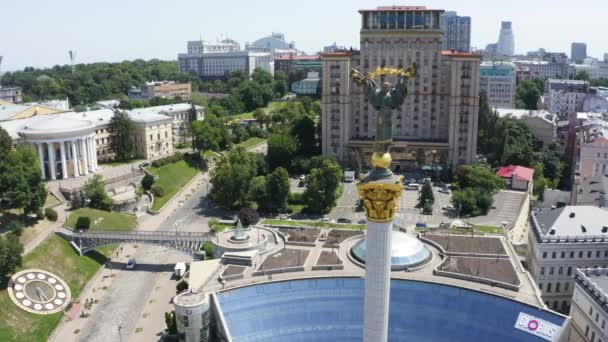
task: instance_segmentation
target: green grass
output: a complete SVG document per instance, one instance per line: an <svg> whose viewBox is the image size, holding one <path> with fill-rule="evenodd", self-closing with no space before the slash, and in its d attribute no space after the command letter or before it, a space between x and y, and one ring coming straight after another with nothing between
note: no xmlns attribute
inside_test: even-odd
<svg viewBox="0 0 608 342"><path fill-rule="evenodd" d="M23 258L23 265L21 269L38 268L54 273L66 281L70 288L73 301L77 298L86 284L115 249L117 245L110 245L102 247L81 257L74 251L69 242L57 236L53 235ZM5 283L0 290L0 341L6 342L13 341L46 341L48 336L58 324L63 315L62 311L51 315L38 315L29 313L20 309L12 303L8 295Z"/></svg>
<svg viewBox="0 0 608 342"><path fill-rule="evenodd" d="M206 160L208 160L212 158L217 158L221 156L219 153L212 151L209 150L204 152L203 157Z"/></svg>
<svg viewBox="0 0 608 342"><path fill-rule="evenodd" d="M261 224L276 225L295 226L315 228L325 228L348 229L354 229L358 230L366 228L366 225L360 224L345 224L325 222L315 221L284 220L274 219L264 219Z"/></svg>
<svg viewBox="0 0 608 342"><path fill-rule="evenodd" d="M90 229L111 230L133 230L137 225L136 217L132 215L115 212L109 212L95 209L85 208L80 208L70 213L65 225L68 227L74 228L78 217L83 216L89 217L91 221L91 225ZM103 220L94 225L94 221L103 216Z"/></svg>
<svg viewBox="0 0 608 342"><path fill-rule="evenodd" d="M59 203L60 201L50 192L48 192L46 198L44 206L45 208Z"/></svg>
<svg viewBox="0 0 608 342"><path fill-rule="evenodd" d="M263 138L253 137L252 137L234 146L235 148L238 147L242 147L246 149L249 149L267 140Z"/></svg>
<svg viewBox="0 0 608 342"><path fill-rule="evenodd" d="M138 164L143 162L146 160L144 159L132 159L134 160L124 161L120 161L122 162L116 161L100 161L99 164L102 165L112 167L123 165L131 164L136 163Z"/></svg>
<svg viewBox="0 0 608 342"><path fill-rule="evenodd" d="M473 225L473 229L474 229L480 232L488 234L504 234L504 232L502 228L494 226L493 226Z"/></svg>
<svg viewBox="0 0 608 342"><path fill-rule="evenodd" d="M160 197L155 196L152 208L154 210L158 210L165 204L183 187L200 171L197 168L189 165L186 161L182 160L178 162L164 165L159 168L153 167L148 167L147 170L160 178L153 184L160 185L164 190L164 195Z"/></svg>
<svg viewBox="0 0 608 342"><path fill-rule="evenodd" d="M229 229L233 229L235 226L231 224L217 223L216 223L211 226L211 228L212 232L216 233Z"/></svg>
<svg viewBox="0 0 608 342"><path fill-rule="evenodd" d="M302 211L306 206L302 204L288 204L288 208L289 208L291 213L293 214L297 214L302 212Z"/></svg>

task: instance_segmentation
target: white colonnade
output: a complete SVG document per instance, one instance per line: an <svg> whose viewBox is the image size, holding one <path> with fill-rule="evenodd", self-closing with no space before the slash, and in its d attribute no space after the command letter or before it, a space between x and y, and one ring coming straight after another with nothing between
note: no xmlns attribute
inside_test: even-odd
<svg viewBox="0 0 608 342"><path fill-rule="evenodd" d="M87 136L74 138L62 139L30 141L32 144L36 145L41 166L41 174L44 179L54 180L59 178L63 179L82 175L86 175L90 172L96 172L98 167L95 138L93 134Z"/></svg>

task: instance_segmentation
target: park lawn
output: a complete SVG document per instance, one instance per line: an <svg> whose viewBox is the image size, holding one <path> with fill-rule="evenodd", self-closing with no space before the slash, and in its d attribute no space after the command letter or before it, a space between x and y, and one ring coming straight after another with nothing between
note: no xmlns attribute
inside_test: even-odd
<svg viewBox="0 0 608 342"><path fill-rule="evenodd" d="M89 217L91 221L91 225L90 229L109 230L131 230L135 229L137 225L137 221L135 216L127 214L115 212L111 212L88 208L81 208L71 212L68 217L65 227L75 228L78 217L83 216ZM100 217L104 218L96 224L94 223Z"/></svg>
<svg viewBox="0 0 608 342"><path fill-rule="evenodd" d="M211 231L214 233L218 233L225 230L235 228L235 225L232 224L216 223L211 226Z"/></svg>
<svg viewBox="0 0 608 342"><path fill-rule="evenodd" d="M257 137L252 137L234 146L237 147L242 147L246 149L249 149L257 145L266 141L266 139Z"/></svg>
<svg viewBox="0 0 608 342"><path fill-rule="evenodd" d="M292 214L298 214L302 212L302 211L306 206L302 204L288 204L288 208Z"/></svg>
<svg viewBox="0 0 608 342"><path fill-rule="evenodd" d="M79 296L86 283L90 280L100 267L113 252L117 245L104 246L81 257L72 247L68 241L53 234L44 242L23 258L23 266L18 270L33 268L39 268L53 273L59 276L69 285L73 302ZM49 335L57 325L63 316L63 312L47 315L38 315L29 313L15 306L8 295L5 283L0 290L0 341L6 342L13 341L46 341Z"/></svg>
<svg viewBox="0 0 608 342"><path fill-rule="evenodd" d="M314 221L287 220L274 219L265 219L260 223L271 225L299 226L301 227L320 228L348 229L354 229L359 230L366 229L366 225L360 224L346 224L326 222Z"/></svg>
<svg viewBox="0 0 608 342"><path fill-rule="evenodd" d="M488 234L504 234L504 232L502 228L494 226L493 226L473 225L473 229L474 229L480 232Z"/></svg>
<svg viewBox="0 0 608 342"><path fill-rule="evenodd" d="M59 199L54 195L50 192L47 192L46 200L45 201L44 208L60 203Z"/></svg>
<svg viewBox="0 0 608 342"><path fill-rule="evenodd" d="M191 180L199 171L197 168L189 165L186 161L182 160L177 162L164 165L158 168L150 166L147 170L159 178L154 184L162 187L164 191L164 195L159 197L157 196L154 197L154 202L152 206L152 210L158 210L164 206L171 198Z"/></svg>

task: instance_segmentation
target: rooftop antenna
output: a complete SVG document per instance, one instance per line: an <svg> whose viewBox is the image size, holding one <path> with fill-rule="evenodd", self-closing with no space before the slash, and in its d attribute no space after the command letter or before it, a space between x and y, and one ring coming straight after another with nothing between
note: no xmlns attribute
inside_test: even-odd
<svg viewBox="0 0 608 342"><path fill-rule="evenodd" d="M76 57L76 51L72 50L69 50L70 64L71 64L72 74L76 73L75 72L75 64L74 64Z"/></svg>

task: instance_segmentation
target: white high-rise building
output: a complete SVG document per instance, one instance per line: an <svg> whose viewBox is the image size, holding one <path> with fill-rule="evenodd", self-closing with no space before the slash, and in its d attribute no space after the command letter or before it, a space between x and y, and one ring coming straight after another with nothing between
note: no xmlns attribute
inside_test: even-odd
<svg viewBox="0 0 608 342"><path fill-rule="evenodd" d="M497 54L504 56L514 56L514 35L512 29L512 22L508 21L503 21L501 24L501 28L497 45Z"/></svg>

